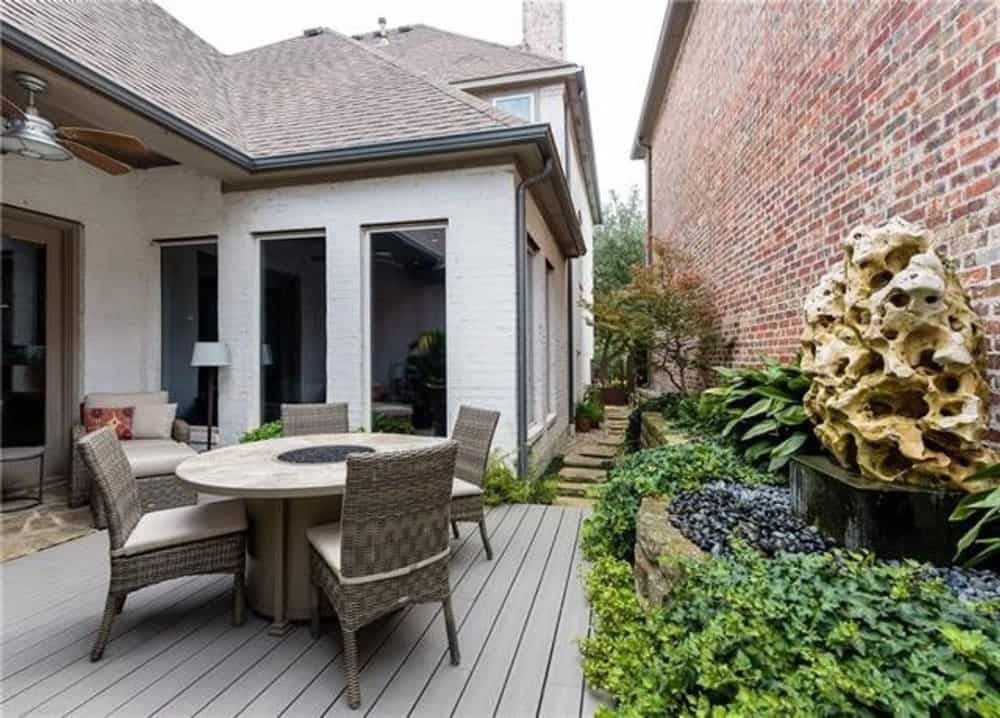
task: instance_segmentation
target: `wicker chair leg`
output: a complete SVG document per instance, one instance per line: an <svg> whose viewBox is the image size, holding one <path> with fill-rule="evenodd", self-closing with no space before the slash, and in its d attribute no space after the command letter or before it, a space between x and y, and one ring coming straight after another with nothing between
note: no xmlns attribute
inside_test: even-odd
<svg viewBox="0 0 1000 718"><path fill-rule="evenodd" d="M451 523L452 530L454 538L457 539L460 537L459 530L457 522L453 520Z"/></svg>
<svg viewBox="0 0 1000 718"><path fill-rule="evenodd" d="M114 620L117 614L118 596L109 592L106 603L102 621L95 644L90 655L90 660L93 662L99 661L102 656L109 637Z"/></svg>
<svg viewBox="0 0 1000 718"><path fill-rule="evenodd" d="M489 539L484 519L480 519L478 522L480 533L486 556L488 560L492 560L493 556L492 548Z"/></svg>
<svg viewBox="0 0 1000 718"><path fill-rule="evenodd" d="M310 631L312 638L317 639L320 637L320 607L321 597L319 588L314 583L310 589Z"/></svg>
<svg viewBox="0 0 1000 718"><path fill-rule="evenodd" d="M121 594L116 598L115 612L118 616L122 613L125 602L128 594Z"/></svg>
<svg viewBox="0 0 1000 718"><path fill-rule="evenodd" d="M242 569L234 574L233 601L233 613L232 624L235 626L241 626L245 624L246 620L246 600L244 576Z"/></svg>
<svg viewBox="0 0 1000 718"><path fill-rule="evenodd" d="M348 630L341 625L343 640L344 661L347 685L347 694L350 707L354 709L359 708L361 700L358 667L358 654L355 631Z"/></svg>
<svg viewBox="0 0 1000 718"><path fill-rule="evenodd" d="M451 662L452 665L459 665L460 661L460 652L454 615L450 596L442 602L444 612Z"/></svg>

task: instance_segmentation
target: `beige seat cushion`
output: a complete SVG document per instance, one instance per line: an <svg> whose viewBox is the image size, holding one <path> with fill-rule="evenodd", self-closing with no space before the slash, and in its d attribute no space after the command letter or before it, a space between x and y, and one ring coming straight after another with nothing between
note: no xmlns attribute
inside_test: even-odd
<svg viewBox="0 0 1000 718"><path fill-rule="evenodd" d="M340 577L341 569L341 525L339 521L308 528L305 534L309 542L336 574Z"/></svg>
<svg viewBox="0 0 1000 718"><path fill-rule="evenodd" d="M246 530L247 522L243 501L237 499L168 509L144 514L122 548L114 552L115 556L129 556Z"/></svg>
<svg viewBox="0 0 1000 718"><path fill-rule="evenodd" d="M159 439L137 439L121 442L121 446L136 478L152 476L173 474L177 466L186 459L197 454L190 446L175 441Z"/></svg>
<svg viewBox="0 0 1000 718"><path fill-rule="evenodd" d="M86 395L83 406L90 408L113 408L168 403L168 392L163 391L147 392L111 393L94 393Z"/></svg>
<svg viewBox="0 0 1000 718"><path fill-rule="evenodd" d="M453 482L452 497L457 498L483 495L483 490L481 487L458 478L454 478Z"/></svg>

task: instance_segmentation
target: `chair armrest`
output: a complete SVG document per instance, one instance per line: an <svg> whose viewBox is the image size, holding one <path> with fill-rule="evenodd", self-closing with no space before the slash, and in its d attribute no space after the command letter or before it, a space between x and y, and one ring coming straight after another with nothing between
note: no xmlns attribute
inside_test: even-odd
<svg viewBox="0 0 1000 718"><path fill-rule="evenodd" d="M185 444L190 443L191 437L191 431L190 426L186 421L179 419L175 419L172 429L172 435L174 440Z"/></svg>
<svg viewBox="0 0 1000 718"><path fill-rule="evenodd" d="M70 507L78 507L88 503L90 496L90 474L84 463L77 445L78 440L86 434L85 426L74 423L71 427L71 436L70 487L68 501Z"/></svg>

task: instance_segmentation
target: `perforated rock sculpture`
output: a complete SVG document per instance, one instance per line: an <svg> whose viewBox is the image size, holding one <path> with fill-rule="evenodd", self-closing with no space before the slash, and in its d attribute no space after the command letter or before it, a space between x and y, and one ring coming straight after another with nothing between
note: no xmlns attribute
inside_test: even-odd
<svg viewBox="0 0 1000 718"><path fill-rule="evenodd" d="M894 220L878 228L861 227L853 231L844 244L845 262L825 276L806 299L802 365L813 381L804 403L820 441L845 468L857 469L868 479L971 492L985 487L967 480L970 475L997 459L982 443L988 424L988 388L983 374L985 345L983 327L950 264L932 249L929 232L904 221Z"/></svg>

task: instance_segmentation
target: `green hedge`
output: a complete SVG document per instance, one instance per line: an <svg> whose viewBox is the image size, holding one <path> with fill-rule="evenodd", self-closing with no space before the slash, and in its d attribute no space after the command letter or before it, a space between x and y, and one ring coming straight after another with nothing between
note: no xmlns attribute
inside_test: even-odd
<svg viewBox="0 0 1000 718"><path fill-rule="evenodd" d="M714 480L725 480L751 485L780 482L779 477L748 467L732 449L710 442L692 442L642 451L627 456L610 471L608 481L594 490L596 501L592 515L585 521L583 532L583 547L587 556L593 559L606 554L619 559L627 559L632 555L635 538L636 517L642 498L648 495L669 495L679 490L692 489Z"/></svg>
<svg viewBox="0 0 1000 718"><path fill-rule="evenodd" d="M587 685L609 692L617 701L616 715L630 716L1000 716L1000 621L958 600L937 581L924 581L915 565L890 566L844 552L764 558L740 546L732 555L686 565L686 574L663 609L644 611L637 602L630 565L606 556L598 561L585 581L595 615L595 630L582 644Z"/></svg>

